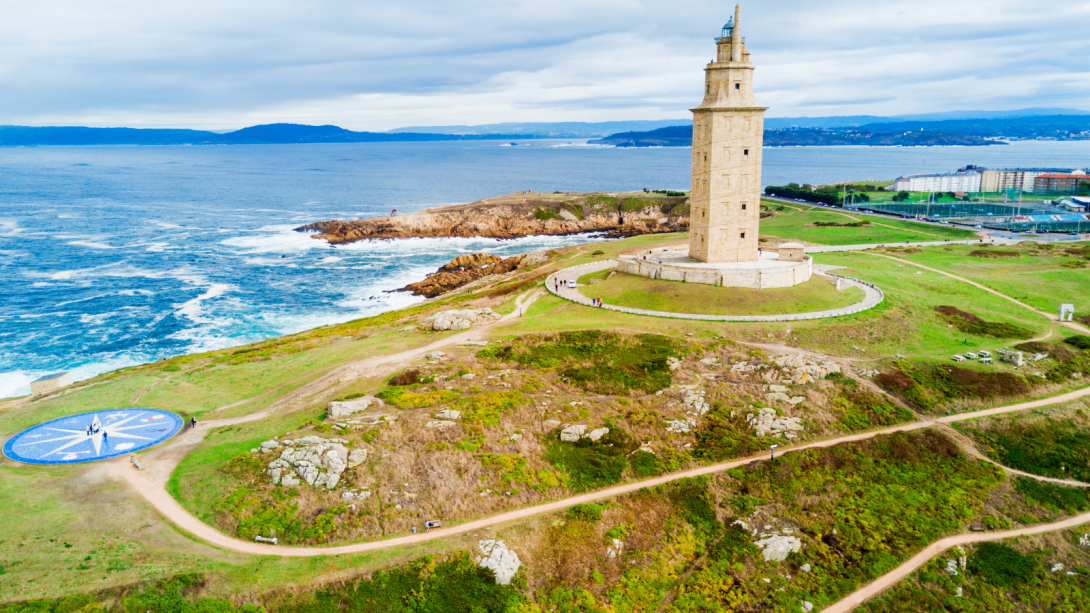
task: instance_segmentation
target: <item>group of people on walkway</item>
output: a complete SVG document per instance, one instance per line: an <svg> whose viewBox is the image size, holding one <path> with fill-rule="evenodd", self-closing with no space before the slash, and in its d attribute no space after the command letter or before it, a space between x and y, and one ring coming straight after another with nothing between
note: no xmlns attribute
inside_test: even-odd
<svg viewBox="0 0 1090 613"><path fill-rule="evenodd" d="M603 307L603 303L602 299L598 298L592 298L592 305L599 308Z"/></svg>
<svg viewBox="0 0 1090 613"><path fill-rule="evenodd" d="M87 436L93 436L101 431L102 433L103 442L108 442L108 432L101 429L101 426L96 423L88 425L86 432Z"/></svg>

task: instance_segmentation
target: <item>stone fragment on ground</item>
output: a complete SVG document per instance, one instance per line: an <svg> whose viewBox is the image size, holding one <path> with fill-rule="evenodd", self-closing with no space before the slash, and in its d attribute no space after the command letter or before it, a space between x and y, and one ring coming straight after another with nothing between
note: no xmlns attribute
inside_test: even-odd
<svg viewBox="0 0 1090 613"><path fill-rule="evenodd" d="M448 420L455 420L460 418L461 412L457 410L449 409L445 409L440 411L436 414L437 419Z"/></svg>
<svg viewBox="0 0 1090 613"><path fill-rule="evenodd" d="M443 359L446 355L446 353L441 351L435 351L424 354L425 359L432 361L437 361Z"/></svg>
<svg viewBox="0 0 1090 613"><path fill-rule="evenodd" d="M802 543L800 539L793 536L773 533L771 534L761 534L762 538L755 543L756 546L762 549L762 556L767 561L783 561L792 553L797 552L801 549Z"/></svg>
<svg viewBox="0 0 1090 613"><path fill-rule="evenodd" d="M357 399L342 401L332 401L327 404L327 414L330 419L338 419L349 416L353 414L365 411L373 404L371 400L366 398L359 398Z"/></svg>
<svg viewBox="0 0 1090 613"><path fill-rule="evenodd" d="M676 371L680 368L681 362L678 358L674 357L668 357L666 360L668 366L671 371Z"/></svg>
<svg viewBox="0 0 1090 613"><path fill-rule="evenodd" d="M434 331L455 330L465 330L475 324L498 320L502 317L490 308L454 310L438 312L428 317L421 325L421 329Z"/></svg>
<svg viewBox="0 0 1090 613"><path fill-rule="evenodd" d="M447 420L433 420L427 422L424 427L427 429L437 429L443 431L457 425L456 422Z"/></svg>
<svg viewBox="0 0 1090 613"><path fill-rule="evenodd" d="M604 427L591 430L588 430L588 426L581 424L577 424L564 428L560 433L560 440L566 442L576 442L585 438L594 441L598 441L604 436L609 433L609 428Z"/></svg>
<svg viewBox="0 0 1090 613"><path fill-rule="evenodd" d="M479 541L478 546L479 555L475 561L482 567L487 568L493 571L497 584L504 585L509 585L521 566L521 562L516 554L501 540L488 539Z"/></svg>

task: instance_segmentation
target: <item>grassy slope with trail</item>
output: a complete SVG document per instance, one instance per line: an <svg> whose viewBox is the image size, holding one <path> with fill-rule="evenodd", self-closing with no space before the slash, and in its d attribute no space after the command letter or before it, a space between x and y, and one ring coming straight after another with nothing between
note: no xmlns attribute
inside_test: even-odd
<svg viewBox="0 0 1090 613"><path fill-rule="evenodd" d="M796 209L794 205L768 202L767 206L774 210L783 205L784 211L778 211L774 217L760 220L760 232L762 236L799 240L812 244L831 245L873 244L970 239L976 236L972 231L851 212L809 207L800 203ZM852 223L856 220L866 220L872 223L859 227L815 227L815 223L830 223L837 224Z"/></svg>
<svg viewBox="0 0 1090 613"><path fill-rule="evenodd" d="M231 594L248 585L263 590L284 583L306 583L320 577L382 566L433 551L470 548L470 539L434 542L413 550L306 560L272 560L224 553L183 537L121 488L94 480L83 466L49 469L18 467L6 461L0 466L7 488L3 499L18 502L4 507L5 542L13 544L1 559L0 599L9 600L51 593L91 590L193 570L212 574L211 593ZM392 332L412 310L314 331L258 345L257 351L237 352L244 348L183 358L108 374L71 393L0 413L0 430L8 434L45 419L97 407L129 406L135 402L198 414L213 407L247 399L287 380L300 380L248 404L220 413L241 414L261 408L326 369L362 353L387 352L435 338L415 333L399 335ZM878 312L831 322L828 326L739 325L730 327L731 337L765 341L769 335L799 346L858 356L910 352L938 357L964 345L989 346L986 338L958 335L924 315L936 304L968 304L986 319L1006 320L1041 332L1045 325L999 299L951 280L930 280L921 287L919 275L860 254L826 254L817 261L850 265L855 275L875 282L887 290L887 304ZM678 337L690 331L707 338L724 332L724 325L655 321L595 311L545 298L531 306L530 313L503 334L577 328L607 328L650 329ZM685 234L643 237L593 246L571 263L591 261L673 239L685 240ZM239 448L267 433L256 431L218 434L237 438L232 444ZM269 425L291 430L293 417ZM593 249L603 249L605 255L591 256ZM43 544L53 538L54 553Z"/></svg>

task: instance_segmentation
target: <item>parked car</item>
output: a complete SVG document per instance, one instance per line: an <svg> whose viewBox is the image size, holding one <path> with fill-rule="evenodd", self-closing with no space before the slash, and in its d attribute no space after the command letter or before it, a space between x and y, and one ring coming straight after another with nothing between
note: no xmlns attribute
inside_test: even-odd
<svg viewBox="0 0 1090 613"><path fill-rule="evenodd" d="M573 279L569 279L567 282L567 287L570 289L575 289L577 286L576 281Z"/></svg>

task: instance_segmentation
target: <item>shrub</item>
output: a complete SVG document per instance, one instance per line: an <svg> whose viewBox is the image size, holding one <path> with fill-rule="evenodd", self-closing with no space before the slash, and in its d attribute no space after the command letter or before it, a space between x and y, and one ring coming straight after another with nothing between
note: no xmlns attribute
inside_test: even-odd
<svg viewBox="0 0 1090 613"><path fill-rule="evenodd" d="M597 250L596 250L590 255L595 256L600 255L604 255L605 253L603 250L599 249Z"/></svg>
<svg viewBox="0 0 1090 613"><path fill-rule="evenodd" d="M417 392L405 387L391 387L376 394L377 397L403 409L415 409L433 406L454 400L460 395L456 392L449 390L428 390Z"/></svg>
<svg viewBox="0 0 1090 613"><path fill-rule="evenodd" d="M607 507L591 503L579 504L569 508L567 514L569 520L579 520L593 522L600 520L603 510Z"/></svg>
<svg viewBox="0 0 1090 613"><path fill-rule="evenodd" d="M516 391L499 391L479 394L460 400L457 405L462 412L462 422L468 424L497 425L503 415L515 408L523 398L522 392Z"/></svg>
<svg viewBox="0 0 1090 613"><path fill-rule="evenodd" d="M880 386L890 392L898 394L909 403L919 408L929 410L943 402L966 398L979 398L984 399L1023 395L1029 391L1029 386L1022 378L1012 373L1002 372L985 372L948 365L911 364L904 361L898 370L879 374L874 380Z"/></svg>
<svg viewBox="0 0 1090 613"><path fill-rule="evenodd" d="M1081 488L1065 487L1025 477L1016 477L1015 482L1015 491L1023 495L1028 501L1037 503L1055 513L1072 514L1090 509L1090 500L1086 491Z"/></svg>
<svg viewBox="0 0 1090 613"><path fill-rule="evenodd" d="M570 479L572 489L577 492L604 487L619 482L628 464L626 456L636 446L631 436L619 429L612 430L596 442L586 438L574 443L561 442L554 439L546 443L546 453L542 458L547 462L566 471Z"/></svg>
<svg viewBox="0 0 1090 613"><path fill-rule="evenodd" d="M608 394L624 394L636 389L649 393L661 390L670 385L671 375L665 359L684 350L680 343L668 337L650 334L642 334L627 336L611 332L591 330L585 331L523 337L516 342L482 350L476 355L480 358L515 362L524 367L560 369L560 374L571 383L593 393Z"/></svg>
<svg viewBox="0 0 1090 613"><path fill-rule="evenodd" d="M1083 350L1090 350L1090 337L1082 335L1075 335L1064 340L1065 343Z"/></svg>
<svg viewBox="0 0 1090 613"><path fill-rule="evenodd" d="M657 476L664 472L664 467L662 461L655 454L644 451L636 451L628 458L633 470L637 476L645 478Z"/></svg>
<svg viewBox="0 0 1090 613"><path fill-rule="evenodd" d="M420 371L415 369L405 371L393 377L389 381L389 385L394 386L405 386L414 384L419 382L420 376Z"/></svg>
<svg viewBox="0 0 1090 613"><path fill-rule="evenodd" d="M555 209L542 207L536 209L534 214L535 218L542 221L556 219L560 218L559 212Z"/></svg>
<svg viewBox="0 0 1090 613"><path fill-rule="evenodd" d="M1005 323L989 322L971 313L966 312L952 306L936 306L934 310L959 330L965 333L981 336L990 336L998 338L1024 338L1032 335L1031 331L1014 325Z"/></svg>
<svg viewBox="0 0 1090 613"><path fill-rule="evenodd" d="M968 565L969 570L983 578L987 582L1000 587L1009 587L1027 582L1032 579L1037 570L1037 563L1032 557L1024 555L1005 545L993 542L983 542L972 555Z"/></svg>
<svg viewBox="0 0 1090 613"><path fill-rule="evenodd" d="M990 259L1017 258L1021 258L1021 253L1013 250L987 249L989 250L974 250L969 252L969 256Z"/></svg>
<svg viewBox="0 0 1090 613"><path fill-rule="evenodd" d="M467 552L459 552L445 559L438 556L425 556L398 568L376 572L370 578L347 582L304 594L277 606L279 613L301 613L347 611L358 613L403 613L416 612L439 613L496 613L515 610L523 600L515 585L497 585L492 571L476 564Z"/></svg>

